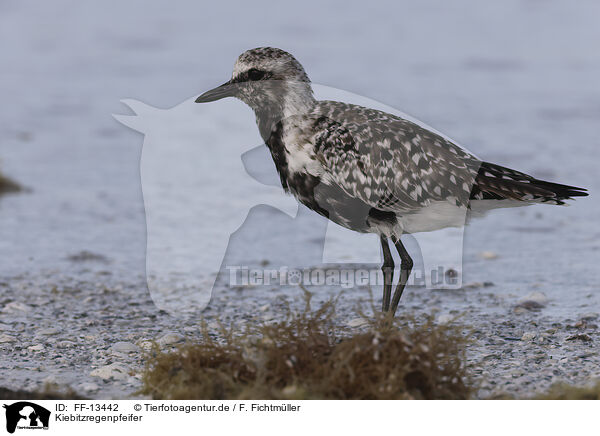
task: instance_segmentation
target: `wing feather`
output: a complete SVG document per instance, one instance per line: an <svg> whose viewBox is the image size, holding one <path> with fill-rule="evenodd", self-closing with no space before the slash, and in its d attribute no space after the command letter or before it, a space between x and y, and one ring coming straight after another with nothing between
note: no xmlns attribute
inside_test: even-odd
<svg viewBox="0 0 600 436"><path fill-rule="evenodd" d="M348 194L361 199L372 207L383 210L396 211L419 209L435 201L449 201L459 206L468 206L471 191L481 163L476 157L452 142L408 120L380 111L343 103L326 101L319 104L311 116L315 134L311 139L316 155L328 177Z"/></svg>

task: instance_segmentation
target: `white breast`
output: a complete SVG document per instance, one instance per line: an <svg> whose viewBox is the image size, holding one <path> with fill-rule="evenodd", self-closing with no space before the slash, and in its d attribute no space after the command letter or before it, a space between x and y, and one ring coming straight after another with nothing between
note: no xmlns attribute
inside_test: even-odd
<svg viewBox="0 0 600 436"><path fill-rule="evenodd" d="M302 134L303 129L299 126L295 125L288 125L283 128L282 140L284 145L287 160L288 168L291 173L307 173L320 178L324 173L324 169L317 159L312 145L306 136Z"/></svg>

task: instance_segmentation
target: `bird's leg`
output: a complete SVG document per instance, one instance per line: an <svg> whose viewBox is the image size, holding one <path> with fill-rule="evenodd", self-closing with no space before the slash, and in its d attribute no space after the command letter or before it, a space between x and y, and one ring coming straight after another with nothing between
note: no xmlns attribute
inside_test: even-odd
<svg viewBox="0 0 600 436"><path fill-rule="evenodd" d="M394 262L389 246L388 241L386 237L382 235L380 237L383 254L383 262L382 269L384 280L383 290L383 294L382 311L385 312L389 310L392 286L393 282L394 266L395 268Z"/></svg>
<svg viewBox="0 0 600 436"><path fill-rule="evenodd" d="M392 237L392 240L401 258L401 274L400 279L396 287L391 304L390 312L392 316L394 316L403 292L411 273L413 266L413 261L406 249L399 238Z"/></svg>

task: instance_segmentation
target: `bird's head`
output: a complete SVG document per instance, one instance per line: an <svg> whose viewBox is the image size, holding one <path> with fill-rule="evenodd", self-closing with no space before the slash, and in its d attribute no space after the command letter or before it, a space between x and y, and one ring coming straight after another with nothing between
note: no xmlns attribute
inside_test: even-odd
<svg viewBox="0 0 600 436"><path fill-rule="evenodd" d="M290 54L280 49L268 47L262 47L249 50L241 54L235 63L231 79L225 83L204 93L196 99L197 103L211 102L227 97L235 97L245 102L257 112L267 110L272 111L301 110L306 106L313 103L314 99L309 79L301 64Z"/></svg>

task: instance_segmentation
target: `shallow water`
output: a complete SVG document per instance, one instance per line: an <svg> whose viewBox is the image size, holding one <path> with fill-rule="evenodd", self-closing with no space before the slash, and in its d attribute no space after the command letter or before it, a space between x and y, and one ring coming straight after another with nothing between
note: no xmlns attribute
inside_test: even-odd
<svg viewBox="0 0 600 436"><path fill-rule="evenodd" d="M142 2L103 5L101 9L64 2L57 7L5 1L1 17L5 60L0 87L4 102L0 128L3 169L33 192L1 199L1 227L2 277L51 269L67 275L78 271L66 257L85 250L106 256L122 277L144 275L145 223L139 176L141 137L117 124L109 115L124 111L118 100L132 96L156 106L171 106L225 79L240 49L267 42L290 50L304 63L314 81L369 95L415 116L464 144L482 158L527 171L537 176L593 189L598 183L594 168L598 160L597 120L600 114L599 57L593 45L599 32L593 18L600 9L594 2L580 2L576 9L559 2L514 1L482 8L468 2L445 5L440 3L400 4L372 9L367 15L355 8L334 8L313 16L313 8L285 11L259 5L228 15L235 32L223 32L208 10L188 5L184 11L145 6L141 15ZM523 210L502 210L466 229L465 275L475 280L490 280L519 294L536 283L557 302L557 310L571 310L581 298L597 289L598 229L596 222L598 204L592 196L565 208L539 206ZM500 259L485 262L476 258L477 251L496 251ZM250 17L275 18L270 26L254 26ZM332 12L339 19L329 22Z"/></svg>

